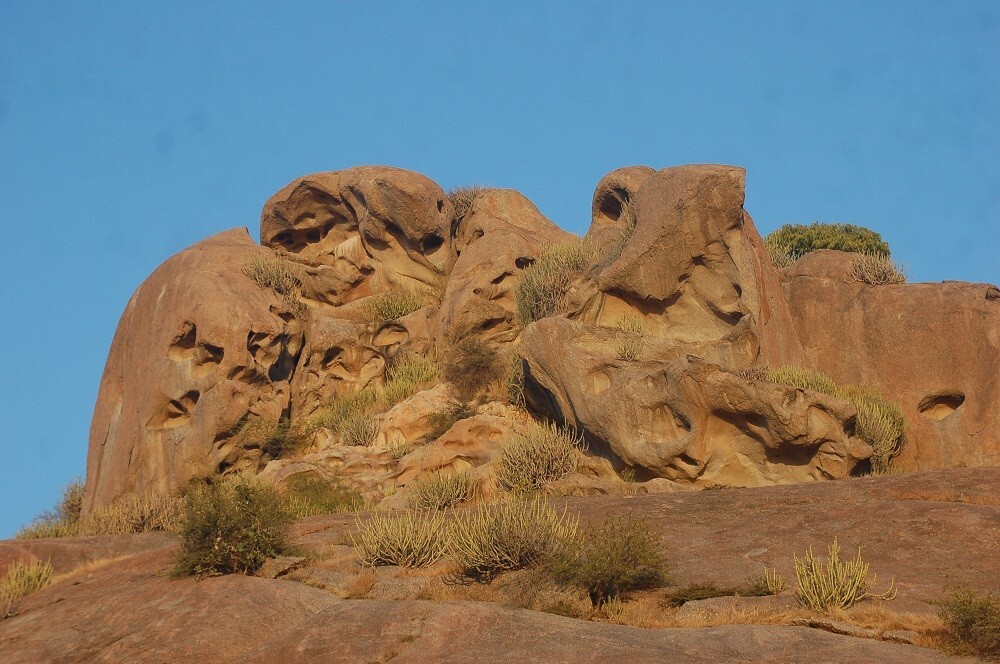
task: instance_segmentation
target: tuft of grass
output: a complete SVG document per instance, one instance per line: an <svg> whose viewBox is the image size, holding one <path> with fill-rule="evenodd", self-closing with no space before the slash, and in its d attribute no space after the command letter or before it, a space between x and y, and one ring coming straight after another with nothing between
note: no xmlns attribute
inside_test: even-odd
<svg viewBox="0 0 1000 664"><path fill-rule="evenodd" d="M467 500L473 496L474 484L467 472L447 473L439 471L420 479L414 483L411 499L411 505L414 509L424 511L437 511L447 509Z"/></svg>
<svg viewBox="0 0 1000 664"><path fill-rule="evenodd" d="M411 442L401 437L399 438L395 438L387 442L387 449L392 459L397 460L401 459L408 454L411 448Z"/></svg>
<svg viewBox="0 0 1000 664"><path fill-rule="evenodd" d="M905 418L899 405L890 401L873 388L861 386L838 386L833 380L821 373L796 367L783 367L766 372L769 381L815 391L845 399L855 405L858 412L857 425L857 435L872 447L871 474L885 474L890 471L892 459L898 454L903 443L905 430Z"/></svg>
<svg viewBox="0 0 1000 664"><path fill-rule="evenodd" d="M53 567L50 561L41 562L37 560L31 562L15 561L8 566L3 577L0 577L0 620L9 616L20 599L46 586L53 576Z"/></svg>
<svg viewBox="0 0 1000 664"><path fill-rule="evenodd" d="M430 421L432 429L429 435L431 440L435 440L444 434L454 426L459 421L466 419L475 415L475 411L466 404L460 401L452 401L443 409L430 415Z"/></svg>
<svg viewBox="0 0 1000 664"><path fill-rule="evenodd" d="M503 572L530 567L548 560L576 541L578 532L578 519L559 513L542 499L510 500L481 504L474 509L459 514L453 524L451 535L451 549L462 576L479 581L488 581Z"/></svg>
<svg viewBox="0 0 1000 664"><path fill-rule="evenodd" d="M127 534L160 531L172 531L177 527L181 517L182 501L178 496L147 493L126 495L106 506L93 510L81 519L79 531L80 535L115 534Z"/></svg>
<svg viewBox="0 0 1000 664"><path fill-rule="evenodd" d="M359 446L368 447L373 444L377 436L380 425L378 418L369 413L361 412L346 420L341 427L340 433L342 443L349 446Z"/></svg>
<svg viewBox="0 0 1000 664"><path fill-rule="evenodd" d="M497 481L502 490L517 493L529 493L541 489L545 484L560 479L577 468L579 451L582 439L550 423L546 424L532 424L525 434L516 436L505 444L500 451L496 467Z"/></svg>
<svg viewBox="0 0 1000 664"><path fill-rule="evenodd" d="M893 259L886 254L871 252L865 252L856 254L852 261L851 280L873 285L902 284L906 282L905 269L901 264L897 264Z"/></svg>
<svg viewBox="0 0 1000 664"><path fill-rule="evenodd" d="M476 337L468 337L453 346L442 366L442 376L456 388L460 397L466 400L470 399L500 376L501 370L498 354L495 348Z"/></svg>
<svg viewBox="0 0 1000 664"><path fill-rule="evenodd" d="M417 310L424 306L424 300L419 294L404 290L394 290L371 296L365 304L366 317L370 323L381 323L396 320Z"/></svg>
<svg viewBox="0 0 1000 664"><path fill-rule="evenodd" d="M366 388L355 392L337 396L314 417L312 423L315 426L326 428L335 433L341 433L351 420L372 412L373 405L377 402L378 394L374 389Z"/></svg>
<svg viewBox="0 0 1000 664"><path fill-rule="evenodd" d="M54 510L47 511L37 517L29 524L21 529L13 536L17 539L24 539L73 536L78 534L84 490L84 483L79 480L74 480L64 488L61 498Z"/></svg>
<svg viewBox="0 0 1000 664"><path fill-rule="evenodd" d="M490 190L486 186L478 184L455 187L447 192L447 196L452 204L455 211L454 221L459 221L469 212L475 199L482 193Z"/></svg>
<svg viewBox="0 0 1000 664"><path fill-rule="evenodd" d="M437 369L433 361L418 355L409 355L388 369L387 379L384 387L378 394L378 400L387 408L392 406L410 397L430 384L437 376Z"/></svg>
<svg viewBox="0 0 1000 664"><path fill-rule="evenodd" d="M629 334L619 341L616 347L616 355L619 360L626 361L636 361L639 357L641 353L643 345L643 341L641 336L634 336L643 334L642 318L634 316L623 316L616 323L616 328Z"/></svg>
<svg viewBox="0 0 1000 664"><path fill-rule="evenodd" d="M266 560L286 552L289 546L287 533L291 517L276 487L259 480L238 476L213 483L193 486L185 496L184 511L179 532L182 548L175 560L174 575L254 574Z"/></svg>
<svg viewBox="0 0 1000 664"><path fill-rule="evenodd" d="M523 271L515 292L516 306L516 320L522 327L534 321L560 313L564 305L565 298L574 281L589 267L594 258L594 248L582 239L569 242L552 245L544 249L538 259Z"/></svg>
<svg viewBox="0 0 1000 664"><path fill-rule="evenodd" d="M585 529L573 546L561 549L548 565L557 582L578 587L587 592L594 607L601 606L612 600L617 600L630 591L662 586L667 580L666 562L659 539L652 531L648 523L632 518L610 517L600 524Z"/></svg>
<svg viewBox="0 0 1000 664"><path fill-rule="evenodd" d="M323 514L360 511L364 506L364 500L358 493L346 487L337 479L329 480L313 473L300 473L290 478L286 485L283 498L286 509L293 517L299 518Z"/></svg>
<svg viewBox="0 0 1000 664"><path fill-rule="evenodd" d="M895 596L894 582L890 582L889 589L884 593L876 595L869 595L867 581L869 564L862 560L860 546L856 558L842 562L839 557L840 550L838 540L834 538L825 560L814 556L811 546L803 558L792 556L798 585L796 595L802 605L819 612L827 612L833 609L847 609L863 599L870 596L891 601Z"/></svg>
<svg viewBox="0 0 1000 664"><path fill-rule="evenodd" d="M356 549L360 563L370 567L384 565L395 565L403 567L425 567L436 562L446 553L448 545L448 530L446 522L438 512L406 512L394 515L375 513L366 521L357 521L357 538L352 534L352 542Z"/></svg>
<svg viewBox="0 0 1000 664"><path fill-rule="evenodd" d="M504 380L504 393L508 402L515 407L525 408L525 380L524 361L522 357L515 352L510 362L508 369L505 373Z"/></svg>
<svg viewBox="0 0 1000 664"><path fill-rule="evenodd" d="M276 256L255 255L244 261L241 267L241 272L263 289L272 291L290 306L297 313L304 313L305 307L301 300L301 292L302 282L293 263Z"/></svg>
<svg viewBox="0 0 1000 664"><path fill-rule="evenodd" d="M939 615L949 630L950 649L954 654L975 656L994 661L1000 660L1000 597L989 593L983 594L969 588L961 588L956 590L946 599L940 603Z"/></svg>

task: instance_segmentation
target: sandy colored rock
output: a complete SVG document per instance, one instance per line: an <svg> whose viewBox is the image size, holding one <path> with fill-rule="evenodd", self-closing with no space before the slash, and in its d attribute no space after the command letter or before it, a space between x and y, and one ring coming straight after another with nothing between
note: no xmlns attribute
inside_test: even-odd
<svg viewBox="0 0 1000 664"><path fill-rule="evenodd" d="M825 250L808 254L782 272L783 284L805 352L805 364L827 374L839 383L871 385L899 404L906 418L905 443L893 466L903 471L1000 464L1000 343L1000 289L992 285L955 282L869 286L849 279L852 254Z"/></svg>
<svg viewBox="0 0 1000 664"><path fill-rule="evenodd" d="M592 213L591 224L585 237L599 246L616 241L626 230L625 226L628 216L627 208L632 205L641 185L655 170L646 166L630 166L617 169L607 174L599 181L592 199Z"/></svg>

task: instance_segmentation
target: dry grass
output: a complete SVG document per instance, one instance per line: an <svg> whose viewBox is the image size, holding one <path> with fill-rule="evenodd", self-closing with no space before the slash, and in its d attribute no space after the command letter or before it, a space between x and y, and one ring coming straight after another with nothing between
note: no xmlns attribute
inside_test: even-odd
<svg viewBox="0 0 1000 664"><path fill-rule="evenodd" d="M13 612L18 601L22 598L46 586L53 577L53 568L50 562L36 561L31 562L15 561L8 566L4 575L0 580L0 620L4 619Z"/></svg>
<svg viewBox="0 0 1000 664"><path fill-rule="evenodd" d="M632 362L638 360L641 354L643 346L643 327L641 318L634 316L623 316L616 323L616 328L626 333L616 346L616 356L619 360Z"/></svg>
<svg viewBox="0 0 1000 664"><path fill-rule="evenodd" d="M559 429L554 423L542 424L532 423L525 434L517 435L505 444L499 453L496 468L496 478L502 490L518 493L527 493L540 490L545 484L560 479L577 468L582 439L565 430Z"/></svg>
<svg viewBox="0 0 1000 664"><path fill-rule="evenodd" d="M940 618L947 627L947 649L955 654L972 655L995 661L1000 660L1000 598L992 594L978 592L970 588L962 588L955 591L941 603Z"/></svg>
<svg viewBox="0 0 1000 664"><path fill-rule="evenodd" d="M496 349L477 337L469 337L452 346L442 366L442 376L455 387L462 400L470 400L502 374L502 366Z"/></svg>
<svg viewBox="0 0 1000 664"><path fill-rule="evenodd" d="M856 254L852 260L851 280L873 285L902 284L906 282L905 267L897 263L888 255L877 253L870 252Z"/></svg>
<svg viewBox="0 0 1000 664"><path fill-rule="evenodd" d="M552 245L544 249L537 260L523 271L515 292L516 302L516 318L519 325L524 326L534 321L559 313L563 310L565 298L573 283L591 264L594 258L594 248L582 239L570 242Z"/></svg>
<svg viewBox="0 0 1000 664"><path fill-rule="evenodd" d="M394 290L372 296L365 302L365 312L367 320L371 323L381 323L396 320L413 312L424 306L424 298L416 293L404 290Z"/></svg>
<svg viewBox="0 0 1000 664"><path fill-rule="evenodd" d="M360 563L370 567L382 565L396 565L404 567L424 567L435 563L446 553L448 546L448 527L443 517L437 512L405 512L398 514L375 513L367 520L357 522L357 536L352 535L352 541L356 549Z"/></svg>
<svg viewBox="0 0 1000 664"><path fill-rule="evenodd" d="M372 569L365 569L349 583L345 587L342 592L342 599L365 599L377 582L377 577Z"/></svg>
<svg viewBox="0 0 1000 664"><path fill-rule="evenodd" d="M311 446L312 440L308 427L296 422L292 422L287 419L271 420L259 417L254 417L239 425L233 434L238 438L240 446L250 449L256 448L261 450L262 454L272 459L292 457L301 453Z"/></svg>
<svg viewBox="0 0 1000 664"><path fill-rule="evenodd" d="M128 555L123 555L107 558L102 558L90 561L59 574L53 576L50 583L55 584L86 575L109 566L119 563L131 557Z"/></svg>
<svg viewBox="0 0 1000 664"><path fill-rule="evenodd" d="M79 534L86 535L139 533L157 531L171 531L176 529L180 521L183 502L181 498L175 495L161 495L149 493L137 495L126 495L106 506L92 510L80 520Z"/></svg>
<svg viewBox="0 0 1000 664"><path fill-rule="evenodd" d="M64 488L61 498L54 510L48 511L38 516L29 524L23 527L14 535L14 539L25 539L74 536L79 533L79 526L84 490L84 483L79 480L75 480Z"/></svg>
<svg viewBox="0 0 1000 664"><path fill-rule="evenodd" d="M868 589L868 580L869 564L862 559L860 547L855 558L842 562L839 557L839 542L834 538L826 559L815 558L811 546L803 558L793 557L797 583L796 595L802 605L819 612L827 612L834 608L847 609L866 597L874 597L888 601L895 597L894 582L890 582L888 590L881 594L869 594ZM872 583L876 582L873 575Z"/></svg>
<svg viewBox="0 0 1000 664"><path fill-rule="evenodd" d="M327 479L312 473L301 473L291 477L287 483L282 497L287 512L296 518L324 514L359 511L365 504L360 494L346 487L337 479Z"/></svg>
<svg viewBox="0 0 1000 664"><path fill-rule="evenodd" d="M634 234L637 220L634 203L627 199L622 206L620 215L618 219L618 232L608 244L606 249L602 252L598 264L602 270L616 261L621 255L625 247Z"/></svg>
<svg viewBox="0 0 1000 664"><path fill-rule="evenodd" d="M414 394L430 385L437 378L437 369L434 362L422 356L416 355L409 355L389 368L384 388L378 394L378 401L388 408L408 398Z"/></svg>
<svg viewBox="0 0 1000 664"><path fill-rule="evenodd" d="M788 245L783 243L778 239L770 236L764 240L765 248L772 262L776 267L781 268L788 267L796 262L800 258L802 254L798 253Z"/></svg>
<svg viewBox="0 0 1000 664"><path fill-rule="evenodd" d="M474 492L474 484L467 472L448 473L439 471L418 480L413 486L411 498L411 505L415 510L432 511L448 509L471 498Z"/></svg>
<svg viewBox="0 0 1000 664"><path fill-rule="evenodd" d="M335 433L341 433L351 420L357 417L367 415L374 412L373 407L377 400L378 394L374 389L366 388L358 391L336 396L313 418L312 425L325 428Z"/></svg>
<svg viewBox="0 0 1000 664"><path fill-rule="evenodd" d="M447 192L447 196L452 204L455 211L454 220L459 221L468 213L477 197L482 193L490 190L486 186L478 184L455 187Z"/></svg>
<svg viewBox="0 0 1000 664"><path fill-rule="evenodd" d="M373 444L379 431L380 423L377 417L369 413L358 413L357 415L346 420L341 427L340 431L342 443L349 446L359 446L368 447Z"/></svg>
<svg viewBox="0 0 1000 664"><path fill-rule="evenodd" d="M252 280L263 289L272 291L284 301L297 313L302 314L306 308L301 299L301 290L302 284L296 264L281 258L262 255L254 255L243 262L241 269L244 275Z"/></svg>

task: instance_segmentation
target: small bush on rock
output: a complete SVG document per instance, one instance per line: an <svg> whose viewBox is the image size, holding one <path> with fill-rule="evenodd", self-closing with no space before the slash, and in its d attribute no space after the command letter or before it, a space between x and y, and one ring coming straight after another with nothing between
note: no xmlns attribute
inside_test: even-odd
<svg viewBox="0 0 1000 664"><path fill-rule="evenodd" d="M438 561L448 549L448 527L442 516L436 512L407 512L399 514L374 513L367 521L359 521L357 525L357 536L352 535L352 541L357 551L359 561L365 566L395 565L403 567L425 567Z"/></svg>
<svg viewBox="0 0 1000 664"><path fill-rule="evenodd" d="M768 235L765 240L765 244L774 257L776 250L781 251L787 259L794 260L809 252L821 249L829 249L850 252L877 254L884 256L890 256L890 249L879 233L866 228L850 224L813 223L809 225L801 225L791 224L783 226Z"/></svg>
<svg viewBox="0 0 1000 664"><path fill-rule="evenodd" d="M388 408L410 397L430 384L437 376L437 369L434 363L426 358L418 355L411 355L393 365L388 371L385 385L378 395L378 400Z"/></svg>
<svg viewBox="0 0 1000 664"><path fill-rule="evenodd" d="M462 399L469 400L500 375L501 368L497 350L477 337L469 337L454 345L442 366L442 374L445 379L454 385Z"/></svg>
<svg viewBox="0 0 1000 664"><path fill-rule="evenodd" d="M811 546L803 558L792 556L798 585L796 595L802 605L816 611L825 612L835 608L846 609L869 596L891 601L895 596L894 582L890 582L890 587L885 593L871 596L868 592L867 578L870 565L862 560L860 547L856 557L848 561L841 561L839 557L839 544L835 537L829 548L829 555L825 560L814 557Z"/></svg>
<svg viewBox="0 0 1000 664"><path fill-rule="evenodd" d="M496 466L496 478L502 490L518 493L526 493L539 490L547 483L560 479L577 468L580 443L582 439L551 424L532 424L524 434L517 435L502 447Z"/></svg>
<svg viewBox="0 0 1000 664"><path fill-rule="evenodd" d="M516 317L519 325L524 326L534 321L559 313L564 305L564 299L573 283L590 265L594 257L594 250L588 243L582 240L553 245L543 250L538 260L523 271L515 292L516 304Z"/></svg>
<svg viewBox="0 0 1000 664"><path fill-rule="evenodd" d="M423 298L418 294L404 290L394 290L372 296L366 303L365 311L369 322L374 323L381 323L396 320L413 312L424 306Z"/></svg>
<svg viewBox="0 0 1000 664"><path fill-rule="evenodd" d="M349 421L359 416L370 414L377 399L377 392L369 387L358 391L336 396L330 403L317 414L313 420L314 425L326 428L335 433L341 433Z"/></svg>
<svg viewBox="0 0 1000 664"><path fill-rule="evenodd" d="M351 446L360 446L367 447L373 444L377 436L380 424L378 418L371 414L367 413L358 413L344 422L340 428L341 440L344 444Z"/></svg>
<svg viewBox="0 0 1000 664"><path fill-rule="evenodd" d="M474 486L468 472L447 473L443 472L436 472L431 475L420 479L414 483L410 506L417 510L444 510L467 500L472 497Z"/></svg>
<svg viewBox="0 0 1000 664"><path fill-rule="evenodd" d="M81 535L114 534L129 534L159 531L171 531L177 528L181 516L183 501L175 494L163 495L152 493L125 495L106 506L93 510L81 519L79 531Z"/></svg>
<svg viewBox="0 0 1000 664"><path fill-rule="evenodd" d="M901 284L906 282L904 267L882 253L857 253L852 262L851 278L855 281L873 285Z"/></svg>
<svg viewBox="0 0 1000 664"><path fill-rule="evenodd" d="M54 510L46 512L37 517L28 525L20 529L13 537L20 539L75 536L79 531L79 525L82 507L84 488L83 481L75 480L65 487L61 498Z"/></svg>
<svg viewBox="0 0 1000 664"><path fill-rule="evenodd" d="M575 546L563 548L548 565L557 581L578 587L587 592L594 606L600 606L633 590L658 587L667 580L666 563L659 539L652 531L648 524L635 519L612 517L600 524L584 529Z"/></svg>
<svg viewBox="0 0 1000 664"><path fill-rule="evenodd" d="M364 500L358 493L346 487L337 479L327 479L313 473L300 473L291 477L286 484L284 498L286 509L292 516L299 518L322 514L359 511L364 505Z"/></svg>
<svg viewBox="0 0 1000 664"><path fill-rule="evenodd" d="M455 187L447 192L447 196L452 204L455 211L454 217L454 221L459 221L469 212L475 199L482 193L489 190L489 188L478 184Z"/></svg>
<svg viewBox="0 0 1000 664"><path fill-rule="evenodd" d="M992 594L983 594L969 588L955 590L940 606L939 615L950 631L950 646L954 654L975 656L994 661L1000 661L1000 598Z"/></svg>
<svg viewBox="0 0 1000 664"><path fill-rule="evenodd" d="M248 277L263 289L272 291L290 306L294 311L301 313L306 309L300 298L302 282L298 275L297 268L295 264L281 258L261 255L256 255L243 262L241 269L244 275Z"/></svg>
<svg viewBox="0 0 1000 664"><path fill-rule="evenodd" d="M180 530L181 550L176 561L175 573L179 575L252 574L260 568L266 560L284 553L288 547L287 531L291 518L276 488L262 481L243 477L235 477L214 483L194 486L187 492Z"/></svg>
<svg viewBox="0 0 1000 664"><path fill-rule="evenodd" d="M36 560L31 562L15 561L8 565L4 575L0 580L0 620L9 616L13 611L18 600L46 586L49 582L53 574L53 567L50 562Z"/></svg>
<svg viewBox="0 0 1000 664"><path fill-rule="evenodd" d="M292 456L302 451L312 443L306 428L287 419L273 420L268 420L264 418L254 418L247 421L237 433L241 441L241 445L246 448L259 448L263 454L272 459L285 458Z"/></svg>

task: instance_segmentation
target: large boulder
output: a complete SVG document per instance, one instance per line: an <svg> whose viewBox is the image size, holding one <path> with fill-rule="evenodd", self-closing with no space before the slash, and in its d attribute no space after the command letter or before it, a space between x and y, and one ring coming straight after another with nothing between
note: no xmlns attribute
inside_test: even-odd
<svg viewBox="0 0 1000 664"><path fill-rule="evenodd" d="M655 170L646 166L630 166L617 169L607 174L599 181L592 199L592 219L586 238L599 246L614 242L630 230L626 227L635 220L628 216L635 212L631 207L641 185Z"/></svg>
<svg viewBox="0 0 1000 664"><path fill-rule="evenodd" d="M870 286L851 277L852 254L822 249L808 254L782 272L783 285L804 350L806 364L825 373L838 382L871 385L899 404L906 418L905 443L893 466L904 471L969 466L1000 465L1000 347L1000 290L995 285L954 282Z"/></svg>

